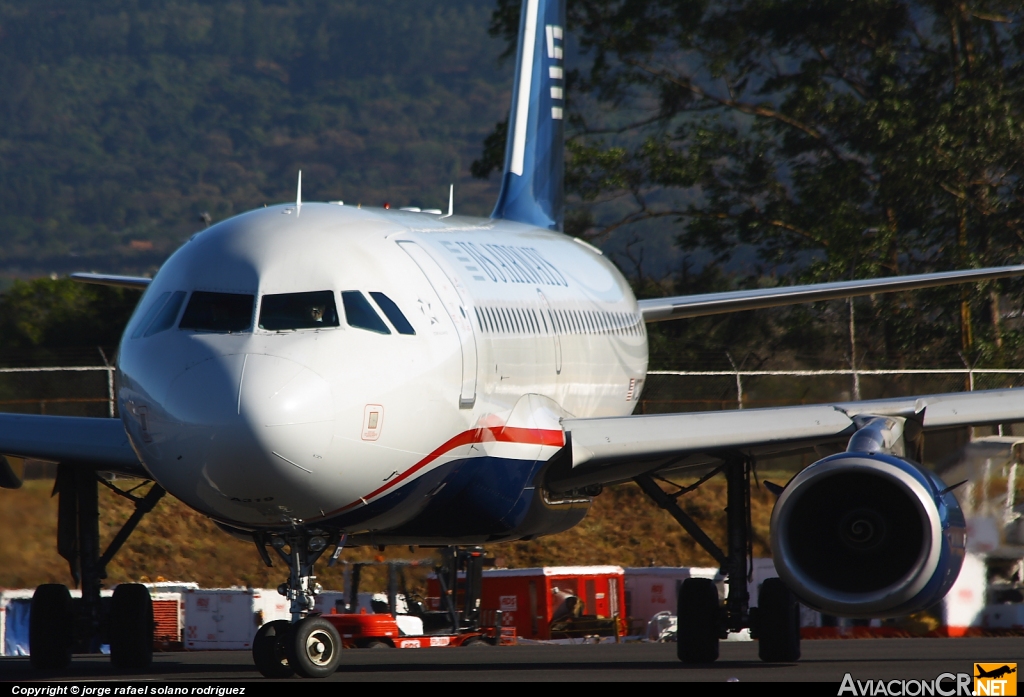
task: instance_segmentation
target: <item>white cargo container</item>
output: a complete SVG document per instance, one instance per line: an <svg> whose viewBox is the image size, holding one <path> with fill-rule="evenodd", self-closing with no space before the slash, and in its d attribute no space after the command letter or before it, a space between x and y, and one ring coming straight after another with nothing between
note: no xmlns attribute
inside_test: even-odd
<svg viewBox="0 0 1024 697"><path fill-rule="evenodd" d="M1024 628L1024 604L1018 603L1005 603L1007 604L990 605L985 608L983 626L987 628L996 629L1013 629L1018 630Z"/></svg>
<svg viewBox="0 0 1024 697"><path fill-rule="evenodd" d="M36 589L11 589L0 591L0 655L15 656L29 656L29 621L32 597ZM77 589L70 589L70 594L73 599L81 598L81 591ZM110 598L113 591L109 589L101 590L101 597Z"/></svg>
<svg viewBox="0 0 1024 697"><path fill-rule="evenodd" d="M185 615L185 639L184 646L186 650L243 650L251 648L253 639L259 627L268 622L290 619L290 603L274 589L246 588L229 588L225 589L190 589L183 594ZM332 610L342 612L343 593L335 591L325 591L317 596L315 611L330 615Z"/></svg>
<svg viewBox="0 0 1024 697"><path fill-rule="evenodd" d="M184 595L185 605L185 650L240 650L251 649L253 637L264 619L265 610L262 590L249 588L188 590Z"/></svg>
<svg viewBox="0 0 1024 697"><path fill-rule="evenodd" d="M676 611L678 588L686 578L707 578L715 580L720 586L723 578L717 568L685 567L636 567L624 569L624 580L626 596L626 610L634 625L630 630L631 634L643 633L647 623L657 612L668 611L674 615Z"/></svg>
<svg viewBox="0 0 1024 697"><path fill-rule="evenodd" d="M643 633L646 623L659 612L668 611L675 616L678 588L686 578L706 578L714 580L719 589L720 596L724 599L728 593L725 578L717 568L697 567L636 567L625 569L625 585L627 597L627 610L633 621L631 633ZM756 607L759 590L765 579L778 577L772 558L754 558L751 577L748 583L749 607ZM801 626L820 626L820 613L801 606Z"/></svg>
<svg viewBox="0 0 1024 697"><path fill-rule="evenodd" d="M969 627L978 627L982 624L986 602L987 586L987 569L985 559L978 554L968 553L965 557L959 576L943 600L944 624L951 636L963 635Z"/></svg>
<svg viewBox="0 0 1024 697"><path fill-rule="evenodd" d="M13 589L0 591L0 655L9 656L23 656L28 655L28 626L29 610L34 589Z"/></svg>

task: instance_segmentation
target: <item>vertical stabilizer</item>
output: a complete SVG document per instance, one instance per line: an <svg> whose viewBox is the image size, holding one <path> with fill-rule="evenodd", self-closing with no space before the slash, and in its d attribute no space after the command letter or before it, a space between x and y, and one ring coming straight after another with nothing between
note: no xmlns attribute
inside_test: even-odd
<svg viewBox="0 0 1024 697"><path fill-rule="evenodd" d="M565 0L522 0L516 75L509 121L502 186L492 217L516 221L556 230L562 230L563 208L563 169L564 51Z"/></svg>

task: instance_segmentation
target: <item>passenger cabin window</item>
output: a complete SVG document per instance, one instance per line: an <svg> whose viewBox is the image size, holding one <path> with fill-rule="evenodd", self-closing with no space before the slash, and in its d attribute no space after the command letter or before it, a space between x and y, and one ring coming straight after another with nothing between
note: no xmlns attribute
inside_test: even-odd
<svg viewBox="0 0 1024 697"><path fill-rule="evenodd" d="M313 292L263 295L259 318L259 328L271 331L279 331L305 329L315 329L340 326L333 290Z"/></svg>
<svg viewBox="0 0 1024 697"><path fill-rule="evenodd" d="M190 329L200 331L232 333L248 330L251 326L255 296L250 294L241 294L194 291L179 324L179 329Z"/></svg>
<svg viewBox="0 0 1024 697"><path fill-rule="evenodd" d="M351 327L364 329L383 334L391 334L390 330L365 297L360 291L342 291L342 299L347 322Z"/></svg>
<svg viewBox="0 0 1024 697"><path fill-rule="evenodd" d="M403 335L415 335L416 332L398 306L388 296L381 292L370 292L370 295L383 312L388 319L399 333Z"/></svg>

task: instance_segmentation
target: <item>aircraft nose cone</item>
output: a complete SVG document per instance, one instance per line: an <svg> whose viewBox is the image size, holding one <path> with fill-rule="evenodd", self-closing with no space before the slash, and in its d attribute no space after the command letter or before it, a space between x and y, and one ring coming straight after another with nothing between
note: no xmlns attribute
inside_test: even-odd
<svg viewBox="0 0 1024 697"><path fill-rule="evenodd" d="M326 381L311 370L287 359L269 355L251 354L246 358L243 368L238 403L238 413L268 454L282 463L297 471L311 474L317 470L331 444L333 429L334 404L330 388Z"/></svg>
<svg viewBox="0 0 1024 697"><path fill-rule="evenodd" d="M208 359L188 369L175 380L168 394L169 413L180 425L175 445L180 467L174 467L175 475L183 476L186 470L200 472L189 478L193 490L182 498L204 510L232 520L256 524L273 524L312 516L327 505L317 484L333 437L334 404L329 384L313 371L293 361L276 356L260 354L241 354Z"/></svg>

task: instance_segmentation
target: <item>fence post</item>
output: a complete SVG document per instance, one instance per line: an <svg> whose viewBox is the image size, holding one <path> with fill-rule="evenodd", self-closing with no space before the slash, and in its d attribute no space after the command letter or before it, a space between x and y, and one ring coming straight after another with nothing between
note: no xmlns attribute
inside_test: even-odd
<svg viewBox="0 0 1024 697"><path fill-rule="evenodd" d="M114 418L115 414L114 389L114 385L113 368L107 359L106 355L101 346L97 346L107 372L108 404L108 414L110 418Z"/></svg>
<svg viewBox="0 0 1024 697"><path fill-rule="evenodd" d="M729 353L726 351L726 355L735 372L735 377L737 393L737 408L741 410L743 409L743 397L742 376L737 366Z"/></svg>
<svg viewBox="0 0 1024 697"><path fill-rule="evenodd" d="M859 373L857 369L856 354L855 327L854 300L852 297L848 299L849 305L849 327L850 349L850 361L853 379L853 398L856 402L861 400L861 395Z"/></svg>
<svg viewBox="0 0 1024 697"><path fill-rule="evenodd" d="M114 371L113 367L108 367L107 371L108 407L109 417L114 419L115 415L114 377Z"/></svg>

